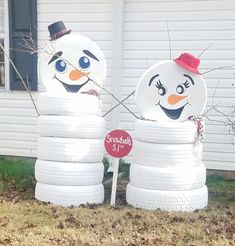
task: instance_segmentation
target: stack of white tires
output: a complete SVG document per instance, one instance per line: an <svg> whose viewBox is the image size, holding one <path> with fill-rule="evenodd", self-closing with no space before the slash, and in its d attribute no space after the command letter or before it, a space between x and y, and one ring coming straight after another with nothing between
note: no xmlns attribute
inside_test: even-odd
<svg viewBox="0 0 235 246"><path fill-rule="evenodd" d="M135 126L134 141L134 163L131 164L130 173L130 182L127 187L127 193L126 195L127 203L136 207L152 210L159 209L171 211L192 211L206 207L208 202L208 191L205 185L206 177L206 170L205 166L202 162L202 145L198 140L198 136L197 129L194 122L190 121L180 122L157 122L153 121L137 120Z"/></svg>
<svg viewBox="0 0 235 246"><path fill-rule="evenodd" d="M101 103L99 98L95 96L81 93L73 94L53 95L53 93L46 92L40 93L38 101L38 107L40 115L38 119L38 132L39 136L37 157L38 157L35 168L35 174L37 182L36 186L35 195L36 199L58 205L67 206L91 203L98 204L104 202L104 188L102 183L104 169L102 161L104 152L103 147L103 141L106 130L105 122L104 118L100 116L101 112Z"/></svg>

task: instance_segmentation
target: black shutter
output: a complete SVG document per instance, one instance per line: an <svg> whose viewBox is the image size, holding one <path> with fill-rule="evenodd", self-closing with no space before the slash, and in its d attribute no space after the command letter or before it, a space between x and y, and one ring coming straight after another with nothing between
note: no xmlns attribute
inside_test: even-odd
<svg viewBox="0 0 235 246"><path fill-rule="evenodd" d="M22 38L23 36L25 40L29 40L30 35L36 43L37 41L37 0L9 0L9 30L10 52L10 57L19 72L31 91L37 91L37 58L36 54L30 54L27 49L23 47L24 41ZM14 70L12 66L10 66L10 90L25 90L25 89L19 77Z"/></svg>

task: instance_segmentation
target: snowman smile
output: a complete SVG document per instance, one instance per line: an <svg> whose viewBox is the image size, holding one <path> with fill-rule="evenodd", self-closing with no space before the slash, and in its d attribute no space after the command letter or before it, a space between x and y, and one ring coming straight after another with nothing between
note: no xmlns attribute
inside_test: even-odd
<svg viewBox="0 0 235 246"><path fill-rule="evenodd" d="M180 116L184 108L188 103L187 103L183 106L177 109L168 109L164 107L159 103L160 108L162 109L167 116L174 120L178 119Z"/></svg>
<svg viewBox="0 0 235 246"><path fill-rule="evenodd" d="M57 75L54 75L54 78L58 81L63 85L67 92L76 93L86 84L89 82L89 78L87 78L87 81L82 84L68 84L62 81L55 76Z"/></svg>

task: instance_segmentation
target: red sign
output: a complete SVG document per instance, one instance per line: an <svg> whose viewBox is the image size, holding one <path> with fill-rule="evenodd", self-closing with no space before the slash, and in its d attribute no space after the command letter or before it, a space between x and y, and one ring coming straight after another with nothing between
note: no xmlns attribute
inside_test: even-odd
<svg viewBox="0 0 235 246"><path fill-rule="evenodd" d="M114 130L108 133L104 141L105 148L108 154L110 154L112 157L121 158L127 155L128 155L131 150L133 145L131 136L126 131L117 129L119 130Z"/></svg>

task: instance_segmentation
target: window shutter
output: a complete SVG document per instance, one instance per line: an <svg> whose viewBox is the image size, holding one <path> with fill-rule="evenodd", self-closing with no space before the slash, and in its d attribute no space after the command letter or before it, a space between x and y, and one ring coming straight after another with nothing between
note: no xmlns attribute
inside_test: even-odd
<svg viewBox="0 0 235 246"><path fill-rule="evenodd" d="M36 54L30 54L25 47L21 46L24 44L22 37L26 40L29 40L30 35L36 43L37 41L37 0L9 0L9 30L10 52L10 57L19 72L31 91L37 91L37 58ZM25 90L24 86L19 77L14 70L12 66L10 66L10 90Z"/></svg>

